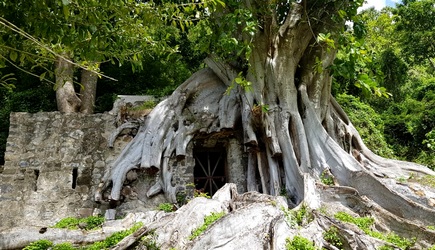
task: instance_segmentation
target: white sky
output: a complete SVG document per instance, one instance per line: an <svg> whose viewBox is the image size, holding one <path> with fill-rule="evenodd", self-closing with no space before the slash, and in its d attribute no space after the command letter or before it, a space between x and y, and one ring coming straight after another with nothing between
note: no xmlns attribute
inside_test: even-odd
<svg viewBox="0 0 435 250"><path fill-rule="evenodd" d="M375 7L375 9L380 10L384 7L388 5L389 6L395 6L395 2L396 3L400 2L400 0L365 0L366 3L360 8L363 9L367 9L365 8Z"/></svg>

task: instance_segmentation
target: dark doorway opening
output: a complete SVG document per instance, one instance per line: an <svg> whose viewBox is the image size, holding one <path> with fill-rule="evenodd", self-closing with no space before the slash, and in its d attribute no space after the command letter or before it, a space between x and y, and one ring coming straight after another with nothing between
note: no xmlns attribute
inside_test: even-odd
<svg viewBox="0 0 435 250"><path fill-rule="evenodd" d="M194 155L195 159L194 178L195 188L200 191L206 193L211 196L215 194L217 190L223 186L226 182L226 155L224 149L214 149L210 150L204 149L202 150L195 150Z"/></svg>

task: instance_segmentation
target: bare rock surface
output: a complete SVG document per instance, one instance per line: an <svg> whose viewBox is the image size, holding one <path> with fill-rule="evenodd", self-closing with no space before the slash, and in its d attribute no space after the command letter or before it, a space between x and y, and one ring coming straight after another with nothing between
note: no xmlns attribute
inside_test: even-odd
<svg viewBox="0 0 435 250"><path fill-rule="evenodd" d="M338 249L325 240L324 234L332 227L336 228L339 236L343 241L343 249L378 249L382 246L395 246L387 242L370 236L355 225L336 220L332 215L340 211L345 212L356 218L361 214L367 214L376 219L376 223L373 227L383 232L382 228L396 228L398 232L417 239L413 249L428 249L434 242L435 233L430 230L425 230L409 221L400 221L392 214L388 213L380 207L346 187L324 187L321 196L323 208L311 210L303 204L291 210L288 209L284 196L274 196L252 192L238 194L236 184L226 184L210 199L202 197L194 198L175 212L154 211L131 213L121 220L112 220L105 223L101 229L89 231L48 228L41 234L41 228L33 227L24 227L5 231L0 233L0 249L19 249L34 241L41 239L47 239L56 244L63 242L71 242L75 245L84 245L103 240L115 232L130 228L136 223L141 222L143 227L116 245L113 249L146 249L146 242L140 240L143 236L152 235L153 243L161 249L286 249L287 242L297 236L301 236L313 242L317 248ZM204 219L213 213L223 213L224 215L214 222L207 226L205 230L196 237L192 237L192 233L204 224ZM297 219L294 212L305 210L302 222ZM413 236L412 231L420 233Z"/></svg>

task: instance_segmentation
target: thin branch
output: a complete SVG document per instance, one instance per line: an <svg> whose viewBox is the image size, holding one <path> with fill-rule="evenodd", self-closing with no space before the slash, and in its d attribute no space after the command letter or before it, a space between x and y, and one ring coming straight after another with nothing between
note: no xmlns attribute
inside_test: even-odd
<svg viewBox="0 0 435 250"><path fill-rule="evenodd" d="M19 49L4 45L0 44L0 47L4 48L8 50L11 50L16 51L20 53L26 54L34 57L37 57L48 60L54 60L51 58L45 57L35 54L25 51Z"/></svg>
<svg viewBox="0 0 435 250"><path fill-rule="evenodd" d="M61 58L66 61L80 68L87 70L89 70L89 69L81 65L76 63L65 57L57 53L51 49L46 46L37 39L7 20L2 17L0 17L0 24L26 38L33 42L40 47L48 51L57 57ZM96 74L101 77L103 77L114 81L118 81L117 79L110 77L98 72L94 71L92 71Z"/></svg>
<svg viewBox="0 0 435 250"><path fill-rule="evenodd" d="M2 55L0 53L0 57L2 58L13 66L19 70L24 72L28 74L36 77L40 79L40 76L37 75L33 73L22 68L15 64L11 61ZM49 80L44 78L43 80L47 81L48 82L53 84L54 85L55 83Z"/></svg>

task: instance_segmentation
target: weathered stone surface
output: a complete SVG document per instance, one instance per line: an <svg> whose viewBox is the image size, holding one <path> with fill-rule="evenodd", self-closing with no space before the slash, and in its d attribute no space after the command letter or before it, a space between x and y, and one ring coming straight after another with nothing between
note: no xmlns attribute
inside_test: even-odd
<svg viewBox="0 0 435 250"><path fill-rule="evenodd" d="M108 204L96 204L93 199L93 194L106 169L125 145L122 139L117 141L116 147L111 149L107 148L107 139L114 129L115 115L106 113L93 115L75 114L62 114L58 112L43 112L34 114L24 113L12 113L10 117L10 132L5 157L6 162L0 175L0 231L8 228L26 226L50 226L61 219L69 216L74 217L85 217L91 215L93 210L98 208L103 216L108 208ZM135 182L140 192L148 188L151 182L143 171L130 179ZM131 197L126 197L124 207L128 207L132 210L133 205L128 205L130 198L137 199L137 195L132 188L128 193ZM148 199L144 194L139 197L142 206L150 205L156 207L155 203L142 202ZM121 211L119 214L126 214Z"/></svg>
<svg viewBox="0 0 435 250"><path fill-rule="evenodd" d="M28 226L49 227L64 217L85 217L92 214L105 216L107 210L114 207L106 202L96 203L93 196L103 176L128 142L132 141L132 135L124 134L116 139L113 148L109 148L107 140L115 129L117 106L112 112L101 114L87 115L75 113L69 114L62 114L58 112L22 113L12 113L10 117L10 130L5 157L5 163L0 174L0 231L16 227ZM159 194L150 199L146 194L158 177L157 172L134 169L127 174L122 193L122 199L111 212L111 218L118 217L134 212L144 212L157 208L159 204L168 202L164 195ZM242 146L236 137L223 138L198 141L197 145L204 149L212 148L215 144L226 145L226 162L227 182L236 182L239 193L246 191L244 171L240 167L244 162ZM169 163L173 176L173 185L185 187L180 190L185 200L193 197L195 157L188 155L182 160L171 159ZM122 103L136 103L142 101L134 96L131 100L122 96ZM194 144L188 144L189 151L193 152ZM104 198L109 198L108 192Z"/></svg>

